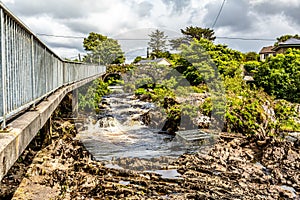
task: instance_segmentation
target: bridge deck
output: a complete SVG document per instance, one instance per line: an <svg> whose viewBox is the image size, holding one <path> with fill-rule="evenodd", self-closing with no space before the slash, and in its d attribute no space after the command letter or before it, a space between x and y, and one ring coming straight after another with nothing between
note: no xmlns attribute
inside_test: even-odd
<svg viewBox="0 0 300 200"><path fill-rule="evenodd" d="M59 89L47 98L47 100L42 102L36 106L36 110L26 112L8 124L7 131L0 132L0 180L1 180L25 149L38 132L44 125L50 117L53 112L57 107L65 96L66 94L79 87L99 77L99 75L72 84Z"/></svg>

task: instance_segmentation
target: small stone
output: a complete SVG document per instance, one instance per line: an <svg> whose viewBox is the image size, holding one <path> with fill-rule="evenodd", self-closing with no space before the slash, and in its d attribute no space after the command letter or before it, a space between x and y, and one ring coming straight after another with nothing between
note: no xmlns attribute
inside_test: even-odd
<svg viewBox="0 0 300 200"><path fill-rule="evenodd" d="M265 146L267 142L266 140L260 141L262 140L258 140L257 143L258 146Z"/></svg>

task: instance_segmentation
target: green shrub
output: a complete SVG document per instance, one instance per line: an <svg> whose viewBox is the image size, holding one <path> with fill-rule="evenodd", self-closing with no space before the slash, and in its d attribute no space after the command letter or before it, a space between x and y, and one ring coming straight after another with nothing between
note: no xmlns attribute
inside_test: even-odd
<svg viewBox="0 0 300 200"><path fill-rule="evenodd" d="M296 50L288 49L285 54L279 54L275 56L270 58L258 68L258 72L255 74L254 78L258 86L263 88L269 94L274 96L278 99L284 99L296 103L300 103L300 86L299 88L300 82L300 50Z"/></svg>
<svg viewBox="0 0 300 200"><path fill-rule="evenodd" d="M278 123L277 125L279 130L284 131L300 131L299 115L297 112L297 104L294 104L289 102L285 100L276 100L274 103L274 110L276 118Z"/></svg>
<svg viewBox="0 0 300 200"><path fill-rule="evenodd" d="M244 68L247 72L252 73L256 72L258 69L260 65L260 62L256 61L249 61L244 64Z"/></svg>
<svg viewBox="0 0 300 200"><path fill-rule="evenodd" d="M98 106L103 96L108 94L110 91L108 88L108 84L103 82L101 79L97 79L91 83L79 88L79 94L78 99L79 97L78 104L79 110L82 112L91 112L93 111L98 112Z"/></svg>

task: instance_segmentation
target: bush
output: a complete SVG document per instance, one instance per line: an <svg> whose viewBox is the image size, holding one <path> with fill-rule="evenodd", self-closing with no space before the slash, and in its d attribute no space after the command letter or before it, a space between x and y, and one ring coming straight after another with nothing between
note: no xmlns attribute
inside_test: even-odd
<svg viewBox="0 0 300 200"><path fill-rule="evenodd" d="M279 130L282 131L300 131L300 128L299 115L297 112L297 104L293 104L285 100L278 100L274 102L274 110L276 118L278 123L277 124Z"/></svg>
<svg viewBox="0 0 300 200"><path fill-rule="evenodd" d="M255 73L258 69L260 65L260 62L256 61L249 61L244 64L244 69L249 73Z"/></svg>
<svg viewBox="0 0 300 200"><path fill-rule="evenodd" d="M103 96L108 94L110 91L108 88L108 84L103 82L101 79L97 79L91 83L79 88L79 94L78 98L79 98L78 106L80 111L83 112L90 112L95 111L97 114L98 110L98 106Z"/></svg>
<svg viewBox="0 0 300 200"><path fill-rule="evenodd" d="M300 50L294 50L290 49L284 54L279 54L273 57L271 57L263 64L259 67L257 72L254 77L258 86L263 88L268 94L273 95L278 99L284 99L296 103L300 103L300 86L299 88L300 82Z"/></svg>

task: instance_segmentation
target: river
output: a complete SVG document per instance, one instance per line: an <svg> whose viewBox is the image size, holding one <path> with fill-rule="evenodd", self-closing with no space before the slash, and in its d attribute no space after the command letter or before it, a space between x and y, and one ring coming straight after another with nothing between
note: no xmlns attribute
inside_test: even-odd
<svg viewBox="0 0 300 200"><path fill-rule="evenodd" d="M102 109L96 120L91 119L85 124L86 130L79 132L79 137L89 152L93 155L96 160L103 161L112 161L124 158L138 158L143 160L147 159L147 160L163 158L164 160L167 158L176 158L185 153L191 153L203 150L211 143L204 145L203 142L188 142L181 139L176 136L159 133L159 127L148 126L144 124L142 117L149 112L157 112L156 105L153 103L146 102L136 99L134 95L129 93L118 93L103 97L101 105Z"/></svg>

